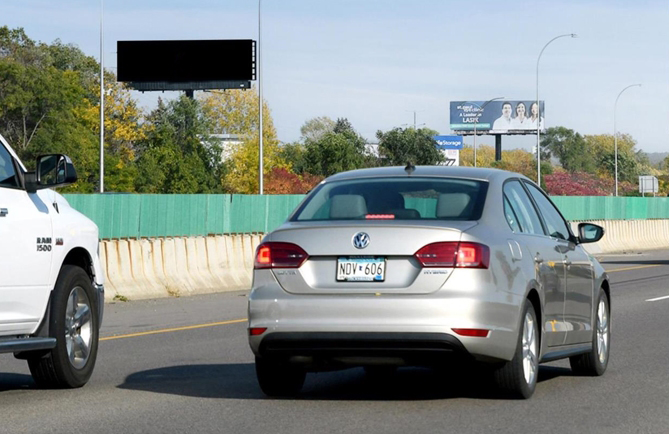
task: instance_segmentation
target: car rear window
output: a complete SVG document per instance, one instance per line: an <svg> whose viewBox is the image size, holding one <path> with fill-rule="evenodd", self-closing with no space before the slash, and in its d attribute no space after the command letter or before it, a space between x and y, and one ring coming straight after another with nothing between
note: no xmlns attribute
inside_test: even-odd
<svg viewBox="0 0 669 434"><path fill-rule="evenodd" d="M309 195L307 199L292 217L291 221L382 219L413 220L478 220L482 212L488 185L485 181L456 178L422 178L418 177L390 178L364 178L323 183Z"/></svg>

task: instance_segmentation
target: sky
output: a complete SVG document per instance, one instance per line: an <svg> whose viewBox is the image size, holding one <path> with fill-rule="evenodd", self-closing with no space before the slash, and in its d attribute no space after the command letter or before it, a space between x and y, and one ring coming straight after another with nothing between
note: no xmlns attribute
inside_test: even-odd
<svg viewBox="0 0 669 434"><path fill-rule="evenodd" d="M535 100L537 60L543 46L555 36L576 32L578 38L560 38L544 49L539 68L539 96L546 103L545 115L546 127L565 126L583 134L614 134L614 105L619 92L630 84L643 84L624 91L617 104L617 131L630 134L645 152L669 152L669 0L555 0L549 1L357 0L262 0L262 68L263 95L268 104L281 142L298 141L302 124L313 117L348 118L356 130L370 141L375 141L376 131L414 125L414 111L417 124L449 135L449 101L483 101L502 96L509 100ZM258 0L104 0L104 65L113 71L116 66L116 43L120 40L209 39L258 39ZM0 26L23 27L30 38L48 43L55 40L75 44L87 54L100 59L100 0L0 0ZM534 137L508 136L503 138L503 149L524 148L529 150L536 141ZM159 97L175 98L176 93L133 92L142 106L150 110ZM476 143L495 144L492 136L483 136Z"/></svg>

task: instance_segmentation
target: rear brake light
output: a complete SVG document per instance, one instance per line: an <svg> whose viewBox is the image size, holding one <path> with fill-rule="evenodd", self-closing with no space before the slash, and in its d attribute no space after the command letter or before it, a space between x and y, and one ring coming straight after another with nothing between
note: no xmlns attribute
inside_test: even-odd
<svg viewBox="0 0 669 434"><path fill-rule="evenodd" d="M424 268L434 268L438 267L447 268L455 267L462 268L488 268L490 255L488 247L482 244L467 242L440 242L427 245L417 251L414 255Z"/></svg>
<svg viewBox="0 0 669 434"><path fill-rule="evenodd" d="M260 245L257 250L254 266L255 269L280 268L298 268L308 259L308 254L301 248L295 244L282 242L268 242Z"/></svg>
<svg viewBox="0 0 669 434"><path fill-rule="evenodd" d="M368 214L364 217L367 219L395 219L395 215L393 214Z"/></svg>
<svg viewBox="0 0 669 434"><path fill-rule="evenodd" d="M482 268L487 269L489 265L490 255L489 249L486 245L475 243L461 242L458 251L458 257L456 267L463 268Z"/></svg>
<svg viewBox="0 0 669 434"><path fill-rule="evenodd" d="M488 336L489 332L489 330L483 329L473 329L459 328L455 328L453 329L452 329L455 333L462 336L473 337L482 337L484 338Z"/></svg>
<svg viewBox="0 0 669 434"><path fill-rule="evenodd" d="M458 242L440 242L427 245L417 251L414 256L420 261L423 267L454 267L455 264Z"/></svg>

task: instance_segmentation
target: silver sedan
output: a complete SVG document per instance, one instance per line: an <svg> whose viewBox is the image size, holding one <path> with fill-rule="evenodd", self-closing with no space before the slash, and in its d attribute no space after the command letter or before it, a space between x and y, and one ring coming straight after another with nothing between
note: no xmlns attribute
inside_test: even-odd
<svg viewBox="0 0 669 434"><path fill-rule="evenodd" d="M545 193L526 177L515 173L491 169L410 166L368 169L341 173L328 178L310 193L283 225L266 236L256 251L252 291L249 297L249 343L256 357L256 374L262 390L271 397L299 393L307 372L362 366L373 376L401 366L443 367L454 361L491 367L497 386L515 397L529 398L535 390L539 363L568 357L573 371L588 375L603 375L608 363L610 336L610 292L608 278L600 264L584 250L581 244L598 241L603 235L602 227L582 222L576 235Z"/></svg>

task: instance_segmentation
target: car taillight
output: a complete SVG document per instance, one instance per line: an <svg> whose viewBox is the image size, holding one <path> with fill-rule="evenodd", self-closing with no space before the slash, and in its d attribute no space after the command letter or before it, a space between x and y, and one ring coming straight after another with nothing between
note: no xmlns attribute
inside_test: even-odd
<svg viewBox="0 0 669 434"><path fill-rule="evenodd" d="M490 255L489 249L486 245L475 243L465 242L461 242L459 246L456 267L467 268L482 268L487 269L489 265Z"/></svg>
<svg viewBox="0 0 669 434"><path fill-rule="evenodd" d="M279 268L298 268L308 259L308 254L301 248L295 244L282 242L267 242L258 246L254 266L255 269Z"/></svg>
<svg viewBox="0 0 669 434"><path fill-rule="evenodd" d="M424 268L446 267L469 268L488 268L490 255L488 247L482 244L467 242L439 242L426 245L417 251L414 255Z"/></svg>

